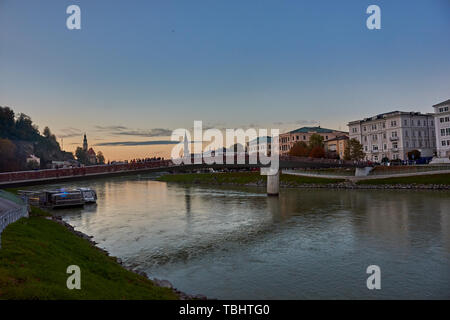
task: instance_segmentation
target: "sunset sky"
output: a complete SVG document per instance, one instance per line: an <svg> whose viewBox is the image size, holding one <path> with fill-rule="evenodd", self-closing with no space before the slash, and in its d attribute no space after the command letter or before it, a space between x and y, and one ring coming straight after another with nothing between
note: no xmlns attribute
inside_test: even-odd
<svg viewBox="0 0 450 320"><path fill-rule="evenodd" d="M450 98L450 0L412 1L312 1L290 0L165 1L47 0L40 1L0 0L0 104L29 115L42 130L47 125L64 143L64 149L72 151L82 143L82 135L86 132L91 146L102 151L109 161L149 156L168 156L173 145L164 144L175 128L192 128L194 120L202 120L205 126L221 128L245 128L249 127L278 128L283 131L311 125L346 130L349 121L393 110L432 112L432 105ZM67 30L66 25L66 7L75 3L81 7L82 30ZM382 30L366 29L366 7L374 3L381 7Z"/></svg>

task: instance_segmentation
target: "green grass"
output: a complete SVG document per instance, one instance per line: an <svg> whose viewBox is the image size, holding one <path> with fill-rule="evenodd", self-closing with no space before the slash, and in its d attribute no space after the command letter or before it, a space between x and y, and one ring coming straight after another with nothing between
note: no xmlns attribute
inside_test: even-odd
<svg viewBox="0 0 450 320"><path fill-rule="evenodd" d="M144 277L129 271L120 266L115 260L93 246L88 241L77 236L68 231L65 227L53 221L35 215L43 215L42 211L35 208L33 215L28 218L23 218L7 227L2 234L2 247L0 251L0 299L177 299L176 295L172 290L155 286L153 282ZM69 275L65 271L69 265L78 265L81 270L81 290L69 290L66 286L66 282Z"/></svg>
<svg viewBox="0 0 450 320"><path fill-rule="evenodd" d="M228 185L229 184L237 185L258 184L262 185L266 183L267 176L262 176L259 172L231 172L227 173L204 173L182 174L170 174L162 176L157 180L167 182L172 182L194 184ZM299 176L282 174L280 178L280 183L283 185L287 185L292 186L306 184L322 184L337 183L345 181L344 179L333 179Z"/></svg>
<svg viewBox="0 0 450 320"><path fill-rule="evenodd" d="M421 184L426 185L433 184L450 185L450 174L440 174L422 175L403 177L396 177L379 179L375 179L361 180L357 182L357 184L364 185L384 185L389 184L387 185L404 184Z"/></svg>

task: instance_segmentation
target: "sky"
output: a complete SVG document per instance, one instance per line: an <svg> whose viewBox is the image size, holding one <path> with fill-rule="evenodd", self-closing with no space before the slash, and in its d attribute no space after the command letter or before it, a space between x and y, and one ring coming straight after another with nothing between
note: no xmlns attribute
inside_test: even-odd
<svg viewBox="0 0 450 320"><path fill-rule="evenodd" d="M319 126L348 131L347 122L394 110L432 112L431 105L450 99L450 0L408 1L348 0L344 1L260 0L175 1L137 0L128 1L84 0L0 0L0 104L29 115L42 130L46 125L56 134L66 150L71 151L82 144L82 135L86 133L90 144L96 151L101 150L110 161L152 156L168 156L173 145L165 144L174 128L193 128L194 120L202 120L205 127L226 128L278 128L283 132L305 126ZM74 3L81 8L81 30L69 30L66 26L66 8ZM377 4L381 10L381 30L369 30L366 26L367 6Z"/></svg>

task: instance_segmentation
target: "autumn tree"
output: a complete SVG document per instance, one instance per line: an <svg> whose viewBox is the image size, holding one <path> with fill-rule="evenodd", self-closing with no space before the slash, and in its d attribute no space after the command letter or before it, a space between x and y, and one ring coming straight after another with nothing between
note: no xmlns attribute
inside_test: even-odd
<svg viewBox="0 0 450 320"><path fill-rule="evenodd" d="M323 147L319 146L314 146L311 150L309 156L313 158L324 158L325 154L325 151Z"/></svg>
<svg viewBox="0 0 450 320"><path fill-rule="evenodd" d="M302 141L295 143L291 149L289 150L289 154L290 156L305 157L309 156L310 150L309 146L304 142Z"/></svg>
<svg viewBox="0 0 450 320"><path fill-rule="evenodd" d="M15 160L16 152L16 146L8 139L0 139L0 172L17 170L17 161Z"/></svg>

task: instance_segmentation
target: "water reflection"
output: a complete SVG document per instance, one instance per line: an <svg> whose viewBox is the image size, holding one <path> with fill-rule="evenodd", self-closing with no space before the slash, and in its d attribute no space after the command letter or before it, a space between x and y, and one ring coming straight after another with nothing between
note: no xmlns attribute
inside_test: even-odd
<svg viewBox="0 0 450 320"><path fill-rule="evenodd" d="M450 198L448 192L303 189L283 189L279 198L266 196L262 188L229 188L191 187L161 183L144 176L133 178L116 178L99 180L88 184L98 192L98 203L81 209L59 210L66 220L80 230L90 235L103 247L129 264L137 265L154 276L168 279L185 292L200 293L219 298L283 298L287 299L310 298L450 298ZM370 264L377 264L383 269L383 290L375 292L367 290L365 268ZM86 183L75 183L71 186L84 186Z"/></svg>

